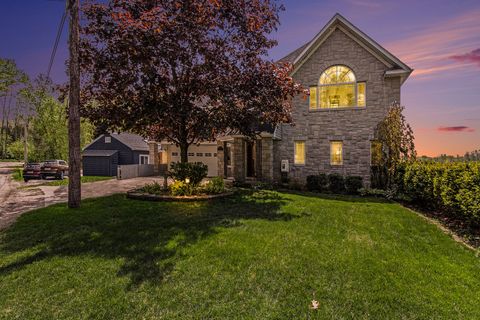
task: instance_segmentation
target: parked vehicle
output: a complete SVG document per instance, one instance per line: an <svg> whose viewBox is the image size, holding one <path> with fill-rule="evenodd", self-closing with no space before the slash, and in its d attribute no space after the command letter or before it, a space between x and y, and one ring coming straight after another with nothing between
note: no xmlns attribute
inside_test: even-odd
<svg viewBox="0 0 480 320"><path fill-rule="evenodd" d="M24 166L23 173L23 178L26 183L30 180L35 179L41 179L41 169L42 163L28 163Z"/></svg>
<svg viewBox="0 0 480 320"><path fill-rule="evenodd" d="M41 170L40 174L42 179L46 179L48 177L53 177L57 179L63 180L66 175L68 175L68 164L63 160L46 160L41 167Z"/></svg>

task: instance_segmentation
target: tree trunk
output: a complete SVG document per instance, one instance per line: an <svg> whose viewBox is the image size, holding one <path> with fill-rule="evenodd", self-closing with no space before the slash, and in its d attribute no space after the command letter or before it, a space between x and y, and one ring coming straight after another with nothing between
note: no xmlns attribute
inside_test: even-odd
<svg viewBox="0 0 480 320"><path fill-rule="evenodd" d="M179 144L180 150L180 155L181 163L187 163L188 161L188 148L189 146L187 142L183 142Z"/></svg>
<svg viewBox="0 0 480 320"><path fill-rule="evenodd" d="M24 163L26 164L28 161L28 117L25 118L24 131Z"/></svg>
<svg viewBox="0 0 480 320"><path fill-rule="evenodd" d="M79 110L80 96L80 78L79 55L79 0L69 0L70 22L70 30L69 41L70 53L69 70L70 80L69 103L69 115L68 119L69 139L69 170L68 175L69 179L68 190L68 208L76 208L80 206L81 198L80 154L80 114Z"/></svg>

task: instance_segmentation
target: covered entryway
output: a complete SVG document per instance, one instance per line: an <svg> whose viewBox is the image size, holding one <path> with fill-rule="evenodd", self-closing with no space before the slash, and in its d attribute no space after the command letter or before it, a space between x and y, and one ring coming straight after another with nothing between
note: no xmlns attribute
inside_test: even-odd
<svg viewBox="0 0 480 320"><path fill-rule="evenodd" d="M220 174L225 178L237 181L242 181L256 179L256 180L271 181L273 178L273 134L263 133L253 140L250 140L243 136L229 136L221 137L217 143L218 157L218 168Z"/></svg>

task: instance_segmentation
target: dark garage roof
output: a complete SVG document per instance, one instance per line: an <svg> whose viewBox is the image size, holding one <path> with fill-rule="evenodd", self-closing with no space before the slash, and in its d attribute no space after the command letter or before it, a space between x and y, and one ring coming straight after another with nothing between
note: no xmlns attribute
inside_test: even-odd
<svg viewBox="0 0 480 320"><path fill-rule="evenodd" d="M149 148L147 143L144 138L138 135L129 133L112 133L111 136L127 146L132 150L137 151L149 151Z"/></svg>
<svg viewBox="0 0 480 320"><path fill-rule="evenodd" d="M117 150L85 150L84 152L83 150L82 156L99 157L108 157L113 155L119 151Z"/></svg>

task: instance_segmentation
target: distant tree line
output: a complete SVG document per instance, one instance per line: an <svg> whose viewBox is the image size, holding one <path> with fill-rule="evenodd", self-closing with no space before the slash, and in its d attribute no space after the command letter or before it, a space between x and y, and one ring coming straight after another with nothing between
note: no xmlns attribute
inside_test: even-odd
<svg viewBox="0 0 480 320"><path fill-rule="evenodd" d="M423 156L418 159L425 161L446 162L453 162L474 161L480 161L480 149L476 150L466 152L464 155L459 155L457 154L456 156L452 155L442 154L440 156L434 157Z"/></svg>
<svg viewBox="0 0 480 320"><path fill-rule="evenodd" d="M54 85L50 80L41 75L32 81L23 71L19 69L13 60L0 58L0 102L1 108L0 147L0 158L22 160L25 156L28 161L40 161L48 159L68 159L68 139L67 112L68 102L59 100L61 94L58 86ZM93 137L94 127L87 121L83 119L81 129L82 146L90 142Z"/></svg>

